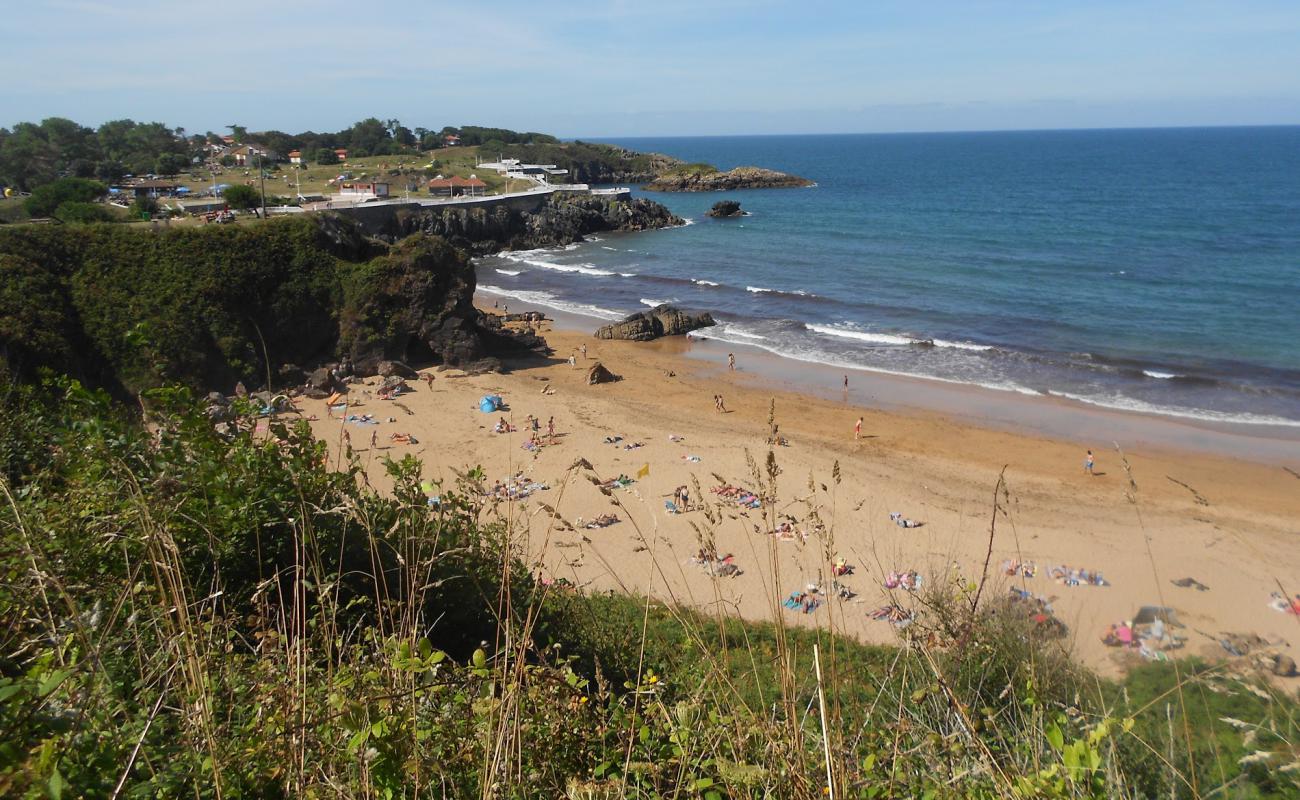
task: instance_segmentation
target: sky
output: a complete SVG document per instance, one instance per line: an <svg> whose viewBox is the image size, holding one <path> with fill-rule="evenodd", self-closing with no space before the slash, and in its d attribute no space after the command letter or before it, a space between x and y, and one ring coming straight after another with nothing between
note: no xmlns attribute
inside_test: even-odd
<svg viewBox="0 0 1300 800"><path fill-rule="evenodd" d="M270 0L260 3L200 3L187 0L31 0L9 3L0 19L0 51L9 75L0 85L0 127L59 115L90 125L124 117L202 132L237 124L256 130L339 130L364 117L397 118L410 127L478 124L583 137L930 131L1300 123L1300 0L1090 0L1083 2L968 0L801 0L607 0L603 2L387 0Z"/></svg>

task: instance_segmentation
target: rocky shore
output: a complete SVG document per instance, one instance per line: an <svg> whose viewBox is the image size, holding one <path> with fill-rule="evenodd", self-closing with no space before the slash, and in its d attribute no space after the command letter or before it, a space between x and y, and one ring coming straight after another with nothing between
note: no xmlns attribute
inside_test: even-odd
<svg viewBox="0 0 1300 800"><path fill-rule="evenodd" d="M676 192L710 192L760 188L793 188L813 186L814 182L805 178L773 170L756 167L742 166L725 172L707 169L680 169L661 174L642 188L651 191Z"/></svg>
<svg viewBox="0 0 1300 800"><path fill-rule="evenodd" d="M625 200L583 195L555 194L534 213L504 206L465 208L429 208L416 212L399 212L393 237L399 239L418 232L442 237L454 246L476 255L487 255L506 250L561 246L580 241L587 235L611 231L640 231L683 225L685 221L660 204L643 198Z"/></svg>

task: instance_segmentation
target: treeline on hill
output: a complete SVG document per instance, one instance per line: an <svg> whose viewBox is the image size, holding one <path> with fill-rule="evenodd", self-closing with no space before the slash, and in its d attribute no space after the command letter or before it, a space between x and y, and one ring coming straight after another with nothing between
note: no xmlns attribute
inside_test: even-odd
<svg viewBox="0 0 1300 800"><path fill-rule="evenodd" d="M210 797L823 798L937 798L1294 797L1297 704L1264 686L1243 684L1202 665L1149 665L1118 686L1085 675L1013 605L972 599L963 582L936 587L917 613L906 649L864 647L827 630L786 629L778 606L772 624L758 624L538 581L516 543L522 508L489 500L482 471L470 471L455 485L429 484L412 457L388 464L394 489L382 495L368 487L355 460L327 463L327 448L290 416L272 419L265 435L256 431L259 410L237 401L234 422L218 433L184 389L148 390L149 426L72 381L56 377L38 385L7 385L0 396L0 795L10 797ZM771 453L748 479L769 497L777 465ZM700 516L701 537L725 522L720 504ZM554 484L597 478L580 459ZM816 503L834 502L823 486Z"/></svg>
<svg viewBox="0 0 1300 800"><path fill-rule="evenodd" d="M352 222L327 214L272 220L249 226L210 226L153 232L116 226L6 226L0 229L0 365L29 378L46 368L124 396L165 383L204 389L230 387L241 380L254 387L277 379L283 364L305 365L340 353L357 357L373 353L402 359L416 343L410 339L421 323L435 327L453 314L469 312L473 275L465 256L438 237L414 236L389 249L364 238ZM405 309L422 319L404 320Z"/></svg>
<svg viewBox="0 0 1300 800"><path fill-rule="evenodd" d="M110 184L127 175L176 174L214 154L208 147L227 145L223 135L213 132L187 134L183 128L174 128L158 122L141 123L129 119L110 121L94 129L64 118L49 118L39 123L23 122L10 129L0 128L0 187L13 186L25 192L61 177L93 178ZM442 147L448 136L458 136L461 145L536 143L556 143L555 137L543 134L477 126L447 127L437 130L421 127L410 128L395 119L366 118L339 132L306 132L293 134L272 130L251 133L245 126L233 125L229 137L237 144L256 144L271 151L273 159L284 160L290 151L300 150L309 162L332 158L335 150L344 147L352 157L406 153Z"/></svg>

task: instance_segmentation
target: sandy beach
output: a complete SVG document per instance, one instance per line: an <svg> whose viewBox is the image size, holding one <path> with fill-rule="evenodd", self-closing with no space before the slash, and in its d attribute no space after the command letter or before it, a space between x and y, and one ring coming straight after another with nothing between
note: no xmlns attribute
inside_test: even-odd
<svg viewBox="0 0 1300 800"><path fill-rule="evenodd" d="M1106 625L1128 619L1144 604L1176 608L1188 642L1178 653L1223 658L1217 638L1226 632L1254 634L1286 644L1300 638L1300 618L1269 608L1271 592L1300 593L1300 478L1273 458L1256 460L1148 445L1126 450L1133 483L1107 437L1067 440L973 424L968 419L934 412L869 408L825 388L800 392L757 378L740 355L735 372L704 343L682 338L645 344L594 340L587 332L541 327L556 354L550 361L513 364L510 373L467 376L455 370L436 372L433 384L411 380L412 391L391 402L376 398L373 385L353 384L348 414L372 414L381 424L359 425L327 418L324 400L300 400L317 436L336 447L343 426L373 485L387 488L382 458L413 454L423 461L426 479L454 484L457 470L482 464L490 483L523 473L521 484L545 484L525 499L501 503L501 512L517 522L515 536L543 575L594 590L628 591L710 607L717 603L749 619L770 619L777 611L798 624L828 624L870 642L894 642L895 627L868 615L887 603L910 604L906 592L884 588L888 572L915 569L925 581L979 578L987 552L995 486L1005 468L1006 491L992 544L989 592L1006 593L1012 585L1049 599L1080 661L1104 674L1114 674L1140 657L1100 643ZM764 465L770 448L780 469L776 513L744 507L709 491L720 483L757 490L749 462ZM740 575L719 578L690 561L710 528L718 555L731 554ZM810 614L778 607L780 600L814 582L823 586L826 600ZM1107 586L1070 585L1049 575L1057 565L1103 573ZM586 374L597 360L622 377L619 382L587 386ZM841 558L853 572L834 579L857 595L847 600L832 596L832 564ZM664 507L679 486L689 486L693 510L675 515ZM630 476L634 482L607 495L587 477ZM1000 567L1009 558L1036 565L1034 577L1007 576ZM486 394L501 394L509 409L492 415L479 411L478 400ZM528 451L527 415L540 418L541 450ZM769 447L769 410L788 446ZM583 526L602 514L616 514L620 521L594 530ZM767 534L772 519L791 523L787 538ZM1084 473L1084 454L1089 447L1096 455L1095 476ZM393 432L412 434L419 444L389 444ZM492 428L502 416L517 430L499 435ZM900 528L891 513L922 523L918 528ZM700 503L712 506L717 525L708 525ZM1208 589L1176 586L1191 577ZM557 524L543 503L576 529ZM819 529L809 515L814 508L825 526ZM570 469L581 458L594 469ZM727 412L714 410L720 393Z"/></svg>

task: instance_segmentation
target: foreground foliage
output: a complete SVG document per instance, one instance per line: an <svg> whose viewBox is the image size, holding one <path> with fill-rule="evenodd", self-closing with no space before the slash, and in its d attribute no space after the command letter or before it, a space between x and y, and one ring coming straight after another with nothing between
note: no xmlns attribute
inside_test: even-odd
<svg viewBox="0 0 1300 800"><path fill-rule="evenodd" d="M756 624L538 583L512 542L509 510L482 501L481 475L470 472L458 486L424 487L415 461L389 463L396 488L390 497L368 490L354 466L332 471L303 423L272 420L269 438L253 436L247 408L240 433L224 438L213 431L183 389L148 392L148 428L75 382L6 390L0 416L0 795L22 797L822 797L832 785L836 797L939 797L1286 796L1294 791L1295 704L1199 667L1179 685L1162 665L1138 671L1125 687L1101 684L1070 665L1067 655L999 603L971 602L975 586L954 578L931 599L906 649L864 647L820 631Z"/></svg>

